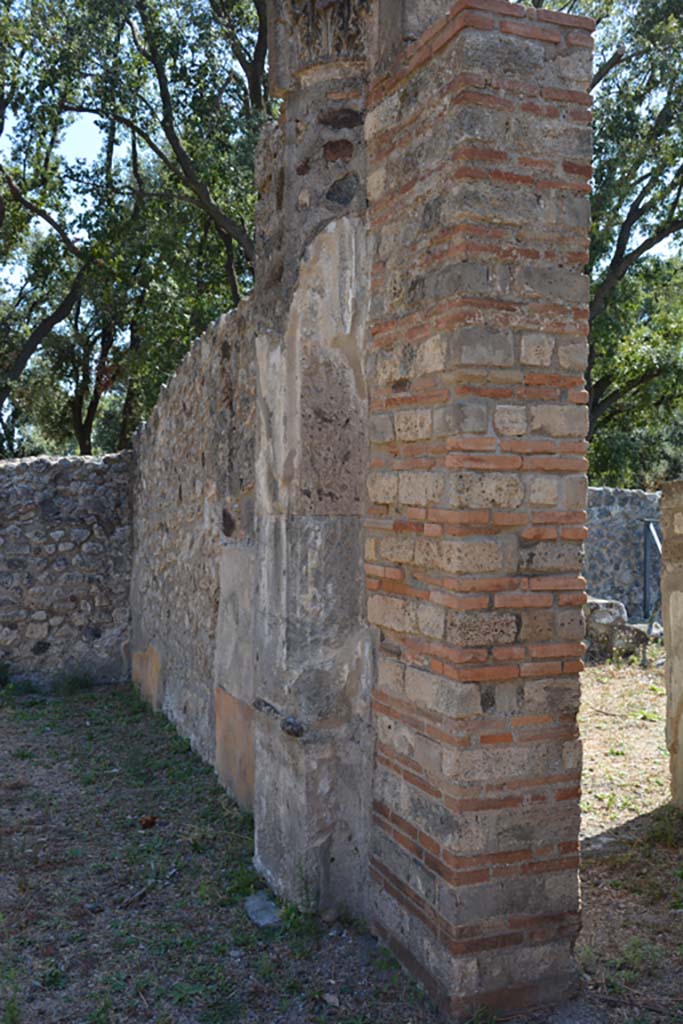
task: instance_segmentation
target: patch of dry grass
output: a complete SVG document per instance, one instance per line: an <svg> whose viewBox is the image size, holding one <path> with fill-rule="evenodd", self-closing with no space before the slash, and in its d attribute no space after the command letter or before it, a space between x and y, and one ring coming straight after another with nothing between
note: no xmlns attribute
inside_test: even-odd
<svg viewBox="0 0 683 1024"><path fill-rule="evenodd" d="M591 990L607 1011L610 1024L673 1024L683 1021L683 814L669 804L669 765L664 736L666 707L663 670L605 665L592 667L583 676L581 721L584 751L582 822L586 851L582 871L583 903L583 929L577 952Z"/></svg>
<svg viewBox="0 0 683 1024"><path fill-rule="evenodd" d="M580 721L584 748L582 815L582 833L584 837L603 833L662 806L669 798L669 778L668 755L665 740L666 694L663 669L653 668L645 670L632 665L605 664L591 667L583 674Z"/></svg>
<svg viewBox="0 0 683 1024"><path fill-rule="evenodd" d="M252 825L217 785L214 777L164 719L149 713L127 687L74 694L35 703L5 702L0 717L0 1024L229 1024L425 1024L436 1019L434 1011L388 955L351 921L330 926L285 907L283 928L273 935L258 931L243 913L243 898L262 884L251 869ZM589 845L607 837L599 856L589 855L583 864L584 930L577 950L598 1019L615 1024L681 1024L683 1020L683 817L668 807L668 763L664 742L665 697L661 670L597 665L584 675L581 719L585 750L583 831Z"/></svg>
<svg viewBox="0 0 683 1024"><path fill-rule="evenodd" d="M252 925L243 910L244 898L263 884L252 870L253 824L228 798L212 774L161 716L150 714L128 688L93 691L30 704L5 701L0 716L0 1024L256 1024L426 1024L436 1017L419 990L370 936L347 921L331 926L284 907L284 926L268 935Z"/></svg>

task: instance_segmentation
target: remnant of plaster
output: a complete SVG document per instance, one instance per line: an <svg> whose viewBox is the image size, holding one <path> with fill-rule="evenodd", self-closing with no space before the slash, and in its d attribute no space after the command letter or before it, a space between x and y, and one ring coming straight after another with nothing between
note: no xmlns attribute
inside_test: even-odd
<svg viewBox="0 0 683 1024"><path fill-rule="evenodd" d="M367 460L367 396L363 371L368 277L365 224L358 216L346 216L323 226L309 244L297 274L283 338L262 333L257 340L259 383L259 427L256 477L259 530L256 680L257 706L279 708L279 717L262 710L255 719L257 772L255 798L256 864L278 892L304 905L361 912L365 907L372 733L370 720L371 658L367 627L363 623L363 584L360 536Z"/></svg>
<svg viewBox="0 0 683 1024"><path fill-rule="evenodd" d="M215 692L216 768L219 779L233 794L242 808L251 810L253 806L255 765L253 727L254 708L219 688Z"/></svg>
<svg viewBox="0 0 683 1024"><path fill-rule="evenodd" d="M150 645L143 651L137 651L133 653L132 662L132 680L138 689L142 698L155 710L160 710L163 704L163 671L159 652L155 646Z"/></svg>
<svg viewBox="0 0 683 1024"><path fill-rule="evenodd" d="M366 456L365 410L366 396L363 366L363 351L366 312L365 227L357 217L347 217L330 222L309 245L299 271L297 287L292 300L284 341L263 333L256 339L259 379L259 450L257 458L257 501L262 514L359 514L363 501L363 472Z"/></svg>

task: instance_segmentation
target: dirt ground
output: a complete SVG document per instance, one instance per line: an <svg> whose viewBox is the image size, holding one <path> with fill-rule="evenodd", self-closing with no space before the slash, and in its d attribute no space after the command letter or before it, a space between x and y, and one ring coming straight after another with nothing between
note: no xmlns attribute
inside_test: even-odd
<svg viewBox="0 0 683 1024"><path fill-rule="evenodd" d="M387 953L353 920L324 924L286 906L280 931L260 932L245 915L244 899L261 885L251 869L252 823L229 800L212 775L162 717L149 714L127 687L69 694L47 700L9 694L0 697L0 1024L222 1024L233 1020L249 1024L420 1024L437 1020L433 1008ZM585 673L582 718L585 746L584 825L584 931L577 950L588 992L586 1024L672 1024L683 1021L683 818L667 807L667 763L664 746L664 691L661 671L607 666ZM482 1012L475 1024L492 1024L495 1018ZM533 1018L533 1024L551 1020L543 1014Z"/></svg>
<svg viewBox="0 0 683 1024"><path fill-rule="evenodd" d="M683 1021L683 815L669 804L669 764L664 735L666 708L663 667L644 670L636 667L603 665L590 668L583 676L581 715L584 755L582 811L583 853L582 881L583 899L583 931L576 951L594 1001L604 1007L610 1024L672 1024Z"/></svg>

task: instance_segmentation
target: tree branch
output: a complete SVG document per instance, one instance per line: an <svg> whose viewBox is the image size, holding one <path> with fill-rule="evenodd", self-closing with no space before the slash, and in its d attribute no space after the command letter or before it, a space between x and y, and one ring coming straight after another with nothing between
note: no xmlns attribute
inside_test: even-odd
<svg viewBox="0 0 683 1024"><path fill-rule="evenodd" d="M593 91L597 86L613 69L624 61L626 57L626 46L621 42L610 58L605 61L596 71L589 87L589 91Z"/></svg>
<svg viewBox="0 0 683 1024"><path fill-rule="evenodd" d="M174 176L182 183L183 179L174 163L146 131L130 118L125 115L115 112L107 111L102 108L82 105L78 106L70 105L62 105L62 112L68 112L88 114L105 119L111 119L136 134Z"/></svg>
<svg viewBox="0 0 683 1024"><path fill-rule="evenodd" d="M241 69L247 84L243 105L246 115L250 116L253 110L261 111L265 109L267 97L264 79L267 50L267 13L265 0L253 0L258 19L258 31L253 53L249 55L240 41L235 29L230 0L210 0L210 5L215 18L222 26L227 37L235 58Z"/></svg>
<svg viewBox="0 0 683 1024"><path fill-rule="evenodd" d="M613 261L604 279L597 289L590 307L590 319L591 323L603 312L611 292L628 271L642 256L667 238L679 231L683 230L683 219L675 219L667 222L656 232L620 260Z"/></svg>
<svg viewBox="0 0 683 1024"><path fill-rule="evenodd" d="M589 440L592 438L597 421L627 396L641 389L665 372L665 368L656 368L648 371L622 387L616 389L591 408Z"/></svg>
<svg viewBox="0 0 683 1024"><path fill-rule="evenodd" d="M604 310L610 293L637 260L648 251L665 239L683 227L683 220L676 218L675 214L683 189L683 164L674 173L672 185L678 178L678 186L673 197L666 222L650 237L646 239L630 253L626 254L628 245L635 226L657 206L656 200L652 199L648 202L644 202L656 183L653 179L653 172L647 175L645 185L633 201L620 229L614 253L609 267L602 282L598 287L591 303L590 316L591 322Z"/></svg>
<svg viewBox="0 0 683 1024"><path fill-rule="evenodd" d="M205 183L201 179L194 163L181 141L175 126L172 98L164 64L156 44L145 0L136 0L136 6L142 22L151 61L158 83L162 107L162 128L173 153L181 169L186 187L195 194L217 228L229 234L242 248L248 260L253 263L255 252L254 244L242 225L228 215L218 206Z"/></svg>
<svg viewBox="0 0 683 1024"><path fill-rule="evenodd" d="M53 229L70 253L80 260L84 260L84 253L73 241L66 231L50 213L26 197L12 177L0 164L0 176L5 182L13 199L31 214L41 219Z"/></svg>
<svg viewBox="0 0 683 1024"><path fill-rule="evenodd" d="M644 180L645 184L633 201L622 224L617 240L613 262L621 260L624 256L632 233L635 226L654 206L653 202L645 203L645 200L655 185L654 172L650 171L637 182Z"/></svg>
<svg viewBox="0 0 683 1024"><path fill-rule="evenodd" d="M264 81L268 43L267 6L264 0L254 0L254 4L256 8L259 21L259 29L256 46L254 51L253 62L259 76L261 103L261 108L263 108L267 102L267 89L264 85Z"/></svg>
<svg viewBox="0 0 683 1024"><path fill-rule="evenodd" d="M187 204L199 210L203 213L206 213L202 204L194 195L182 195L177 193L160 190L151 191L145 187L144 183L141 178L137 178L137 188L134 189L122 187L117 189L117 194L122 195L127 195L144 199L160 199L167 202L173 203L177 202Z"/></svg>
<svg viewBox="0 0 683 1024"><path fill-rule="evenodd" d="M74 279L69 291L61 303L32 330L15 356L7 371L2 374L3 379L0 385L0 410L9 397L11 390L11 382L17 380L40 345L55 327L68 317L80 297L86 268L82 267Z"/></svg>

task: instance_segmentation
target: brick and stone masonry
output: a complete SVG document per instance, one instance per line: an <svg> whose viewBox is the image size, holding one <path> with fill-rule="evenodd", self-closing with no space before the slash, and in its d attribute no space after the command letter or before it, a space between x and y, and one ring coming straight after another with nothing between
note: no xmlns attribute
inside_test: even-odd
<svg viewBox="0 0 683 1024"><path fill-rule="evenodd" d="M589 96L592 21L496 0L346 0L323 4L270 1L272 90L283 98L282 116L264 132L255 171L259 190L254 298L210 328L192 349L135 442L130 650L134 680L148 700L170 717L255 818L256 866L279 894L310 909L361 914L456 1021L484 1006L507 1009L561 1000L576 987L572 950L578 927L579 744L576 723L583 642L581 552L586 529L586 411L588 186L591 152Z"/></svg>
<svg viewBox="0 0 683 1024"><path fill-rule="evenodd" d="M591 22L490 0L461 0L371 84L366 123L372 292L367 354L372 439L365 544L369 622L378 630L378 679L373 699L376 727L372 852L373 914L381 935L456 1016L466 1016L482 1004L507 1010L572 993L576 978L571 952L578 928L578 851L580 751L576 722L583 641L584 581L580 573L586 516L586 458L587 244L589 222Z"/></svg>

